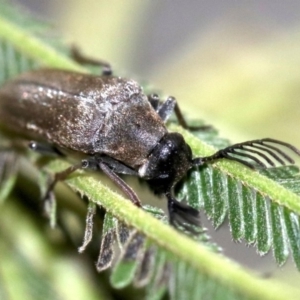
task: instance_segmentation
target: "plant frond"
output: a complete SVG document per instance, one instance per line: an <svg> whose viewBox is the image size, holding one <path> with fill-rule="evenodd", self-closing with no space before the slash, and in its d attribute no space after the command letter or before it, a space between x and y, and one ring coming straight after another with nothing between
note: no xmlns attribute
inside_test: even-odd
<svg viewBox="0 0 300 300"><path fill-rule="evenodd" d="M179 196L185 199L194 207L198 209L203 209L211 220L215 228L219 227L227 216L233 238L237 241L244 239L249 244L255 244L259 253L263 256L272 248L276 262L282 266L287 260L289 251L291 253L298 269L300 269L299 260L300 239L299 224L300 207L299 186L299 168L295 166L281 166L268 169L263 169L259 172L248 169L236 163L222 162L197 168L191 172L179 192ZM184 134L189 143L195 145L194 152L198 155L197 150L204 145L189 134L174 125L173 130L180 131ZM288 224L293 219L293 234L288 234L286 229ZM206 150L217 152L206 145ZM200 156L207 155L205 150ZM283 216L288 216L287 220Z"/></svg>
<svg viewBox="0 0 300 300"><path fill-rule="evenodd" d="M207 243L207 238L202 234L203 243L186 236L163 223L165 216L153 207L150 213L136 207L89 176L82 176L83 172L79 172L66 180L67 184L94 203L105 208L107 212L104 221L102 245L97 266L99 270L109 267L114 254L112 244L118 242L122 250L117 263L112 269L111 283L118 288L132 283L138 286L145 286L148 299L160 299L168 289L172 299L198 299L202 296L217 299L296 299L298 292L277 283L267 282L255 277L245 270L215 252L216 248ZM296 175L292 185L288 176L278 179L280 175L273 175L273 180L265 176L232 162L220 162L209 166L193 170L184 184L181 193L193 207L204 209L217 228L228 215L234 238L238 240L243 238L249 243L256 243L260 253L266 253L272 246L278 263L282 264L286 259L289 248L299 268L299 220L300 210L299 197L293 193L298 189ZM4 4L0 3L0 83L19 73L40 66L46 66L83 71L87 71L76 64L66 56L67 50L60 51L56 44L40 38L24 22L22 26L1 9ZM176 126L171 126L172 129L182 133L196 155L201 156L212 154L214 150L209 145ZM45 166L47 171L54 172L63 169L68 165L64 162L57 160ZM226 143L215 136L207 136L205 140L220 146ZM32 27L37 28L38 22Z"/></svg>

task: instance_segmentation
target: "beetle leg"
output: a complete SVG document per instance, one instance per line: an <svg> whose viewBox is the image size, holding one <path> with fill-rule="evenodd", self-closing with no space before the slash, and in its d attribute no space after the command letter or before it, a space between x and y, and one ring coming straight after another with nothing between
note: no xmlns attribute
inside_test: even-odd
<svg viewBox="0 0 300 300"><path fill-rule="evenodd" d="M196 131L200 130L202 131L211 130L212 128L213 127L209 125L193 126L188 125L183 115L179 106L174 97L170 97L168 98L173 98L175 102L175 106L174 111L178 121L181 126L186 129L192 131Z"/></svg>
<svg viewBox="0 0 300 300"><path fill-rule="evenodd" d="M157 94L151 94L147 95L148 100L155 111L157 112L159 106L162 102Z"/></svg>
<svg viewBox="0 0 300 300"><path fill-rule="evenodd" d="M139 198L129 185L114 172L109 165L101 160L101 157L95 158L96 157L92 157L85 160L82 160L82 167L95 170L99 169L102 171L125 193L136 206L141 207L141 204Z"/></svg>
<svg viewBox="0 0 300 300"><path fill-rule="evenodd" d="M166 101L165 102L161 101L158 95L156 94L151 94L149 95L148 96L148 101L149 101L151 105L158 114L163 121L166 122L169 118L173 112L176 104L176 101L174 97L168 97Z"/></svg>
<svg viewBox="0 0 300 300"><path fill-rule="evenodd" d="M199 228L201 224L200 219L200 212L194 208L183 202L180 202L173 197L169 191L166 195L166 196L168 200L168 204L169 222L175 227L180 226L191 233L195 234L199 232ZM198 230L195 229L197 228Z"/></svg>
<svg viewBox="0 0 300 300"><path fill-rule="evenodd" d="M168 97L165 102L164 102L158 107L157 112L163 121L166 122L172 114L174 110L176 107L176 101L174 97ZM181 125L179 118L178 120Z"/></svg>
<svg viewBox="0 0 300 300"><path fill-rule="evenodd" d="M151 94L147 96L150 103L155 110L159 115L164 122L166 122L169 118L173 112L174 112L180 125L184 128L192 131L201 130L206 130L211 129L211 126L189 126L185 120L185 119L175 98L171 96L170 96L165 100L167 101L162 102L157 94Z"/></svg>
<svg viewBox="0 0 300 300"><path fill-rule="evenodd" d="M100 162L99 165L100 169L117 185L121 188L121 189L130 199L136 206L140 207L141 205L140 201L137 195L136 194L128 184L109 168L109 166L104 163Z"/></svg>
<svg viewBox="0 0 300 300"><path fill-rule="evenodd" d="M88 57L84 56L79 50L77 47L73 46L71 49L71 55L74 60L78 63L84 65L91 65L100 66L102 69L102 75L105 76L111 76L112 74L112 69L110 64L102 60L98 60Z"/></svg>
<svg viewBox="0 0 300 300"><path fill-rule="evenodd" d="M108 165L115 173L120 174L129 175L138 176L138 172L132 169L118 161L110 157L106 156L101 156L101 161Z"/></svg>
<svg viewBox="0 0 300 300"><path fill-rule="evenodd" d="M34 141L31 141L28 146L29 146L30 149L34 151L44 155L57 156L65 156L54 146L49 144L43 143L38 143Z"/></svg>

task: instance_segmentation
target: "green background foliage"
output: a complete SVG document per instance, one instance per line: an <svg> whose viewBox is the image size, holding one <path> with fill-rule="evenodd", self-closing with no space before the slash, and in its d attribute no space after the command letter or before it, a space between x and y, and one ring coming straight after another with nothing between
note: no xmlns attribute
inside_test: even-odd
<svg viewBox="0 0 300 300"><path fill-rule="evenodd" d="M297 299L299 291L272 279L264 279L243 268L207 247L185 236L159 221L149 214L137 208L87 174L81 172L67 180L68 185L110 213L105 215L104 225L96 226L95 241L81 257L76 251L83 233L85 208L80 200L61 186L58 190L60 227L66 230L50 230L46 221L42 219L39 212L31 209L37 206L31 203L39 197L37 189L29 185L40 178L23 162L16 189L1 207L0 232L1 263L0 268L0 299L74 299L88 299L139 298L158 299L167 289L172 299L263 299ZM279 266L284 263L290 251L299 269L299 223L298 170L287 170L269 175L274 181L230 162L221 162L204 171L192 173L180 192L191 204L205 210L215 227L221 226L227 214L232 235L235 240L243 239L254 244L262 255L271 249ZM271 50L263 48L257 50L263 57L268 56L269 61L258 62L253 58L256 63L231 59L230 63L222 61L217 66L208 64L200 77L194 60L187 72L183 72L181 60L188 63L190 54L195 57L200 48L193 45L193 51L179 59L170 58L159 72L155 71L154 83L162 83L161 88L171 90L171 82L176 82L180 75L182 84L172 88L172 93L195 101L181 105L190 115L200 117L194 113L203 110L199 99L218 99L236 101L221 110L223 117L219 124L226 121L239 122L241 130L251 122L260 129L258 136L262 136L266 126L260 126L266 119L271 123L272 117L278 116L282 110L274 114L274 105L268 105L267 100L274 101L274 88L266 82L260 84L261 89L252 88L250 94L243 93L243 109L236 104L241 97L240 90L250 91L251 85L245 88L245 81L239 72L249 72L254 80L251 84L257 87L254 78L259 78L263 68L268 71ZM100 55L130 73L128 67L133 58L131 49L136 43L139 22L147 12L151 3L138 1L118 2L118 9L107 1L88 3L89 25L75 27L74 22L83 19L84 8L74 6L64 18L62 27L69 35L78 37L77 43L95 57ZM1 82L25 70L40 66L55 67L86 71L81 67L75 64L67 57L68 47L56 37L51 35L49 28L40 21L35 21L1 3L0 34L0 48ZM118 231L118 222L124 222L145 237L145 250L148 243L155 246L157 265L152 267L160 274L159 269L164 267L166 262L173 264L172 276L167 280L153 276L144 289L136 289L131 285L124 290L116 289L126 286L136 279L134 275L140 264L139 259L134 259L129 263L120 256L111 276L109 271L100 275L95 272L94 267L100 242L98 233L102 231L102 239L111 231ZM172 124L171 130L182 132L196 155L208 155L215 151L209 144L218 147L218 137L208 135L200 140ZM52 172L63 169L65 162L55 161L45 165L44 171ZM236 113L230 118L229 106L255 115L255 123L252 117L246 118ZM1 191L7 191L16 178L14 171L6 171L14 176L5 181ZM285 82L296 82L297 74L286 71ZM98 15L101 10L100 25L94 25L93 12ZM265 111L255 101L259 101L263 90ZM282 183L283 172L290 179L287 186ZM278 102L287 100L282 87ZM226 69L225 79L220 83L222 72L218 68ZM291 140L298 141L295 132L291 129ZM106 226L108 218L115 218L111 226ZM62 3L61 12L69 5L67 1ZM247 70L247 65L257 66L256 70ZM139 12L135 18L127 18L134 12ZM218 85L218 89L211 89L212 82ZM278 90L281 83L275 81ZM233 125L225 125L225 131ZM282 138L277 130L276 138ZM207 116L214 111L209 108ZM248 100L253 104L247 107ZM90 43L85 38L95 41Z"/></svg>

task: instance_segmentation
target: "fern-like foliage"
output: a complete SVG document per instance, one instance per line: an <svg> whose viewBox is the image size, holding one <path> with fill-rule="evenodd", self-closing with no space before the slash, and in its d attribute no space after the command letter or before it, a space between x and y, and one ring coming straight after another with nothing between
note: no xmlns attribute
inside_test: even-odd
<svg viewBox="0 0 300 300"><path fill-rule="evenodd" d="M210 165L200 169L192 171L189 175L189 179L184 184L180 194L190 202L196 208L203 209L212 221L215 228L219 227L227 216L233 238L238 241L244 239L247 243L256 245L258 251L261 255L266 254L271 248L278 265L283 265L286 261L290 251L298 269L300 269L299 210L299 168L296 166L284 166L261 170L261 172L253 172L239 166L231 168L224 168L214 165ZM252 178L250 182L247 178L248 171Z"/></svg>
<svg viewBox="0 0 300 300"><path fill-rule="evenodd" d="M297 299L298 292L277 283L267 282L253 276L238 266L221 256L213 245L207 244L206 234L201 234L198 240L186 236L167 225L164 213L152 207L137 208L128 201L104 186L92 177L85 176L81 170L66 180L67 184L82 195L87 196L91 203L88 208L87 226L91 226L96 204L105 208L107 212L104 219L101 249L97 264L98 271L106 269L112 265L114 254L114 242L122 249L112 269L110 283L118 289L132 283L137 287L145 287L146 299L161 299L167 290L172 299ZM211 219L215 227L219 227L227 216L229 220L231 232L235 240L245 239L250 244L255 243L259 252L264 255L272 248L278 265L285 263L290 250L298 268L300 268L300 244L299 223L300 207L298 169L293 167L277 168L259 173L232 162L219 162L212 165L192 170L178 192L191 206L204 210ZM46 27L23 15L19 19L19 14L9 6L0 2L0 84L19 73L41 66L55 67L83 71L87 71L73 62L66 56L67 50L56 41L46 39L47 35L42 29ZM214 132L202 133L201 140L173 124L169 129L181 132L197 157L209 155L215 151L211 144L221 149L227 142L218 138ZM45 167L47 171L54 172L66 168L69 164L58 160L50 163ZM83 251L91 237L91 230L87 229L85 242L79 251ZM4 178L10 178L9 174L15 175L15 167L2 172ZM9 184L5 184L7 190L12 187L12 179Z"/></svg>

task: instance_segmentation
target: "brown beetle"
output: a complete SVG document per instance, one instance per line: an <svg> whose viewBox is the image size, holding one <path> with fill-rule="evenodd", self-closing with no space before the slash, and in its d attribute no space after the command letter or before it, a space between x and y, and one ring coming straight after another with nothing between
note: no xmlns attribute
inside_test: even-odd
<svg viewBox="0 0 300 300"><path fill-rule="evenodd" d="M200 166L224 158L234 160L254 169L257 164L264 168L263 159L273 166L275 164L270 158L284 165L284 159L293 164L293 160L273 144L283 145L300 155L300 151L291 145L277 140L269 139L256 140L230 146L217 152L213 156L193 158L191 150L180 133L169 133L164 124L174 110L181 126L188 127L173 97L169 97L164 103L155 95L146 96L138 83L130 79L112 76L109 65L101 62L105 68L102 77L54 69L42 69L23 74L5 84L0 90L0 118L2 127L18 136L35 141L30 143L31 148L44 154L49 152L64 155L80 154L85 155L81 162L56 175L54 180L48 187L44 200L53 202L53 189L56 182L64 179L79 167L101 170L119 186L137 206L141 204L135 193L117 174L125 174L134 175L147 180L154 193L166 195L168 201L169 219L172 224L186 226L186 224L199 225L199 212L186 204L178 202L173 195L173 187L193 166ZM76 59L81 62L98 63L84 58L75 52Z"/></svg>

